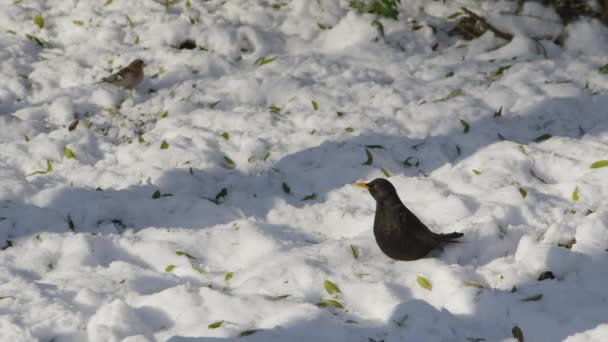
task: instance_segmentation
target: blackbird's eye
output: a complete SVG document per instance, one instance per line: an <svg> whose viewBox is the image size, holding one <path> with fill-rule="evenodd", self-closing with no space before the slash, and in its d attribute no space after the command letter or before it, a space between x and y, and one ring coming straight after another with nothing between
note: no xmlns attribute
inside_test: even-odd
<svg viewBox="0 0 608 342"><path fill-rule="evenodd" d="M374 190L378 190L379 189L379 185L378 184L374 184L373 186L372 184L372 187Z"/></svg>

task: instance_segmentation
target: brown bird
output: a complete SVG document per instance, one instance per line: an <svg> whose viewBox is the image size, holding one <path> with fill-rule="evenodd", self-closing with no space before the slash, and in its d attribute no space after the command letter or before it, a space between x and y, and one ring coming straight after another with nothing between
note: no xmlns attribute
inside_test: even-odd
<svg viewBox="0 0 608 342"><path fill-rule="evenodd" d="M121 87L128 89L134 89L140 84L143 79L144 75L143 69L146 65L142 60L138 59L132 61L128 66L109 76L103 78L101 82L106 82L112 84L116 86Z"/></svg>
<svg viewBox="0 0 608 342"><path fill-rule="evenodd" d="M410 261L419 259L425 256L433 249L444 243L457 242L452 240L462 237L462 233L456 232L445 234L438 234L433 232L416 217L401 201L394 186L386 179L378 178L368 183L359 182L355 184L368 190L376 201L376 211L373 229L376 241L381 250L389 257L393 259Z"/></svg>

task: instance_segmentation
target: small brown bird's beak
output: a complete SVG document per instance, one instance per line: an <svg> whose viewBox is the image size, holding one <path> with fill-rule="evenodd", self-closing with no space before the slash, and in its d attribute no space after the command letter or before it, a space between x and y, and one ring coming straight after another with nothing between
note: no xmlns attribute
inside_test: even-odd
<svg viewBox="0 0 608 342"><path fill-rule="evenodd" d="M366 183L362 182L356 182L355 185L356 185L363 188L368 189L369 189L369 187Z"/></svg>

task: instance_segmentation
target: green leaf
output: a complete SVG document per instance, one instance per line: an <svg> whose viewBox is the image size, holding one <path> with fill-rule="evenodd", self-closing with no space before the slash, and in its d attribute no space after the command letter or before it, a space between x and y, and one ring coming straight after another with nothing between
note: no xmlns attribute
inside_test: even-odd
<svg viewBox="0 0 608 342"><path fill-rule="evenodd" d="M73 232L75 232L75 225L70 215L68 213L68 225L69 229Z"/></svg>
<svg viewBox="0 0 608 342"><path fill-rule="evenodd" d="M524 200L527 196L527 192L524 188L520 187L519 186L519 191L523 199L524 197Z"/></svg>
<svg viewBox="0 0 608 342"><path fill-rule="evenodd" d="M371 149L387 149L382 145L365 145L366 148Z"/></svg>
<svg viewBox="0 0 608 342"><path fill-rule="evenodd" d="M386 178L390 178L391 176L391 174L385 169L381 167L381 170L384 175Z"/></svg>
<svg viewBox="0 0 608 342"><path fill-rule="evenodd" d="M444 98L437 100L433 101L435 102L439 102L446 101L451 99L462 95L463 93L462 89L459 88L452 91Z"/></svg>
<svg viewBox="0 0 608 342"><path fill-rule="evenodd" d="M286 194L290 194L291 193L291 189L290 188L287 184L288 183L283 182L282 185L282 189Z"/></svg>
<svg viewBox="0 0 608 342"><path fill-rule="evenodd" d="M105 7L106 6L110 5L113 1L114 0L107 0L103 6Z"/></svg>
<svg viewBox="0 0 608 342"><path fill-rule="evenodd" d="M524 342L524 338L522 330L516 325L512 328L512 336L517 339L518 342Z"/></svg>
<svg viewBox="0 0 608 342"><path fill-rule="evenodd" d="M73 20L73 22L72 20L73 24L80 26L84 26L84 22L80 20Z"/></svg>
<svg viewBox="0 0 608 342"><path fill-rule="evenodd" d="M320 28L318 29L325 30L328 28L326 26L319 22L317 22L317 26Z"/></svg>
<svg viewBox="0 0 608 342"><path fill-rule="evenodd" d="M158 78L167 71L165 69L163 66L161 66L158 71L158 72L152 75L151 78L156 79L154 78Z"/></svg>
<svg viewBox="0 0 608 342"><path fill-rule="evenodd" d="M512 293L514 293L518 291L518 288L515 286L514 285L510 291Z"/></svg>
<svg viewBox="0 0 608 342"><path fill-rule="evenodd" d="M520 151L521 152L525 155L527 156L528 154L524 146L523 145L519 145L518 147Z"/></svg>
<svg viewBox="0 0 608 342"><path fill-rule="evenodd" d="M191 9L191 4L190 0L187 0L185 6L185 7L189 9L190 7Z"/></svg>
<svg viewBox="0 0 608 342"><path fill-rule="evenodd" d="M473 168L472 172L477 175L480 175L482 172L478 170L474 169Z"/></svg>
<svg viewBox="0 0 608 342"><path fill-rule="evenodd" d="M275 301L282 300L287 298L291 296L292 295L287 294L285 295L279 295L271 297L268 299Z"/></svg>
<svg viewBox="0 0 608 342"><path fill-rule="evenodd" d="M549 139L553 136L550 134L544 134L534 139L535 142L538 143Z"/></svg>
<svg viewBox="0 0 608 342"><path fill-rule="evenodd" d="M522 301L527 302L534 301L538 301L542 299L543 298L543 294L535 294L537 295L530 296L523 299L522 300Z"/></svg>
<svg viewBox="0 0 608 342"><path fill-rule="evenodd" d="M463 133L468 133L470 129L470 126L468 122L462 119L459 120L461 124L463 127Z"/></svg>
<svg viewBox="0 0 608 342"><path fill-rule="evenodd" d="M221 101L222 100L218 100L218 101L213 102L208 105L208 106L210 109L214 109L218 106Z"/></svg>
<svg viewBox="0 0 608 342"><path fill-rule="evenodd" d="M316 129L314 129L308 132L310 135L314 135L316 133Z"/></svg>
<svg viewBox="0 0 608 342"><path fill-rule="evenodd" d="M469 287L473 287L482 289L485 287L481 284L469 281L465 281L464 284L465 286Z"/></svg>
<svg viewBox="0 0 608 342"><path fill-rule="evenodd" d="M139 135L138 140L139 143L141 144L145 144L145 140L142 135Z"/></svg>
<svg viewBox="0 0 608 342"><path fill-rule="evenodd" d="M271 105L271 106L267 108L269 109L270 113L275 114L281 114L282 108L274 105Z"/></svg>
<svg viewBox="0 0 608 342"><path fill-rule="evenodd" d="M229 140L230 136L229 133L225 132L224 131L221 135L225 140Z"/></svg>
<svg viewBox="0 0 608 342"><path fill-rule="evenodd" d="M319 107L318 106L317 102L313 100L312 99L311 103L313 107L313 110L316 111L317 111Z"/></svg>
<svg viewBox="0 0 608 342"><path fill-rule="evenodd" d="M538 281L548 280L555 279L555 275L550 271L545 271L540 274L538 278Z"/></svg>
<svg viewBox="0 0 608 342"><path fill-rule="evenodd" d="M299 200L301 201L314 200L316 197L316 193L312 193L312 194L306 196Z"/></svg>
<svg viewBox="0 0 608 342"><path fill-rule="evenodd" d="M501 106L498 111L494 112L493 118L500 117L502 116L502 113L503 107Z"/></svg>
<svg viewBox="0 0 608 342"><path fill-rule="evenodd" d="M270 151L266 151L264 155L263 160L265 161L269 158L270 154Z"/></svg>
<svg viewBox="0 0 608 342"><path fill-rule="evenodd" d="M134 44L136 44L136 45L140 43L140 36L138 35L137 34L134 40Z"/></svg>
<svg viewBox="0 0 608 342"><path fill-rule="evenodd" d="M383 24L377 19L376 19L372 21L371 25L377 27L379 33L381 37L383 37L385 36L385 32Z"/></svg>
<svg viewBox="0 0 608 342"><path fill-rule="evenodd" d="M317 305L320 307L328 307L330 306L339 309L344 309L344 306L339 302L335 300L331 299L327 300L325 300L318 303Z"/></svg>
<svg viewBox="0 0 608 342"><path fill-rule="evenodd" d="M431 291L432 291L432 286L430 282L425 278L421 276L418 276L417 279L418 284L423 288L428 290Z"/></svg>
<svg viewBox="0 0 608 342"><path fill-rule="evenodd" d="M36 171L31 173L26 176L29 176L39 174L45 174L49 173L53 171L53 166L51 161L49 160L47 160L47 170L45 171Z"/></svg>
<svg viewBox="0 0 608 342"><path fill-rule="evenodd" d="M43 29L45 25L45 23L44 19L41 14L38 14L34 19L34 23L41 29Z"/></svg>
<svg viewBox="0 0 608 342"><path fill-rule="evenodd" d="M160 118L164 118L168 116L169 113L168 110L164 110L162 111L157 114Z"/></svg>
<svg viewBox="0 0 608 342"><path fill-rule="evenodd" d="M204 274L205 272L204 270L193 263L191 261L191 267L196 271L201 274Z"/></svg>
<svg viewBox="0 0 608 342"><path fill-rule="evenodd" d="M489 72L488 77L491 80L495 80L499 78L499 77L503 75L504 71L508 70L511 66L512 65L504 65L506 66L501 66L495 70Z"/></svg>
<svg viewBox="0 0 608 342"><path fill-rule="evenodd" d="M227 166L231 168L235 167L235 164L233 160L227 156L224 156L224 161L226 162Z"/></svg>
<svg viewBox="0 0 608 342"><path fill-rule="evenodd" d="M336 114L338 117L341 117L345 114L343 112L337 111Z"/></svg>
<svg viewBox="0 0 608 342"><path fill-rule="evenodd" d="M176 255L181 256L186 256L188 258L193 260L196 259L195 257L186 252L182 251L176 251Z"/></svg>
<svg viewBox="0 0 608 342"><path fill-rule="evenodd" d="M64 147L64 154L67 159L76 159L76 156L70 148L66 147Z"/></svg>
<svg viewBox="0 0 608 342"><path fill-rule="evenodd" d="M48 269L53 270L54 268L54 264L52 263L50 263L47 265Z"/></svg>
<svg viewBox="0 0 608 342"><path fill-rule="evenodd" d="M163 140L160 146L160 148L161 150L166 149L170 148L169 147L169 145L166 140Z"/></svg>
<svg viewBox="0 0 608 342"><path fill-rule="evenodd" d="M460 16L461 15L463 14L460 12L454 12L454 13L448 16L447 18L450 19L454 19Z"/></svg>
<svg viewBox="0 0 608 342"><path fill-rule="evenodd" d="M576 186L574 191L572 195L572 199L575 203L576 202L579 200L579 188L580 187Z"/></svg>
<svg viewBox="0 0 608 342"><path fill-rule="evenodd" d="M26 142L29 142L30 140L30 138L26 135L24 135L24 138Z"/></svg>
<svg viewBox="0 0 608 342"><path fill-rule="evenodd" d="M43 47L47 46L48 44L46 41L40 38L30 34L25 34L26 38L40 46Z"/></svg>
<svg viewBox="0 0 608 342"><path fill-rule="evenodd" d="M444 76L447 78L454 76L454 73L455 72L451 71L449 72Z"/></svg>
<svg viewBox="0 0 608 342"><path fill-rule="evenodd" d="M350 246L352 254L355 259L358 259L360 254L357 246L351 244Z"/></svg>
<svg viewBox="0 0 608 342"><path fill-rule="evenodd" d="M153 199L157 199L161 197L162 196L160 191L158 190L157 190L153 193L152 197Z"/></svg>
<svg viewBox="0 0 608 342"><path fill-rule="evenodd" d="M608 64L605 65L599 68L599 72L602 74L608 74Z"/></svg>
<svg viewBox="0 0 608 342"><path fill-rule="evenodd" d="M337 285L336 285L332 282L328 280L325 280L324 285L325 290L331 295L335 293L336 294L342 293L341 292L341 291L338 287Z"/></svg>
<svg viewBox="0 0 608 342"><path fill-rule="evenodd" d="M16 299L16 297L12 296L0 296L0 300L9 299Z"/></svg>
<svg viewBox="0 0 608 342"><path fill-rule="evenodd" d="M234 272L229 272L225 274L224 280L227 282L229 282L230 279L232 279L234 274L232 273Z"/></svg>
<svg viewBox="0 0 608 342"><path fill-rule="evenodd" d="M608 160L600 160L595 162L589 166L593 169L598 168L600 168L608 166Z"/></svg>
<svg viewBox="0 0 608 342"><path fill-rule="evenodd" d="M125 17L128 25L130 27L134 27L134 23L133 22L129 16L130 15L126 15Z"/></svg>
<svg viewBox="0 0 608 342"><path fill-rule="evenodd" d="M15 35L17 34L17 32L13 30L6 30L6 32L10 34Z"/></svg>
<svg viewBox="0 0 608 342"><path fill-rule="evenodd" d="M372 165L373 161L373 156L367 147L366 149L365 147L365 153L366 151L367 158L366 162L363 163L363 165Z"/></svg>
<svg viewBox="0 0 608 342"><path fill-rule="evenodd" d="M119 283L120 284L124 284L128 281L126 279L122 279Z"/></svg>
<svg viewBox="0 0 608 342"><path fill-rule="evenodd" d="M227 188L222 188L219 193L215 196L215 202L218 203L219 203L219 200L227 196L228 194Z"/></svg>
<svg viewBox="0 0 608 342"><path fill-rule="evenodd" d="M275 61L278 57L274 56L276 57L266 58L268 57L259 57L255 62L256 65L263 66L263 65L271 63Z"/></svg>
<svg viewBox="0 0 608 342"><path fill-rule="evenodd" d="M406 168L408 168L412 166L418 166L419 164L419 160L416 158L412 157L408 157L407 159L403 161L403 166ZM411 160L415 159L416 159L416 161L413 165L410 161Z"/></svg>
<svg viewBox="0 0 608 342"><path fill-rule="evenodd" d="M251 330L246 330L240 333L239 336L239 337L243 337L251 335L259 331L258 329L249 329Z"/></svg>
<svg viewBox="0 0 608 342"><path fill-rule="evenodd" d="M169 265L165 268L165 272L171 272L178 266L173 265Z"/></svg>
<svg viewBox="0 0 608 342"><path fill-rule="evenodd" d="M346 132L351 133L355 130L351 127L348 127L344 129Z"/></svg>
<svg viewBox="0 0 608 342"><path fill-rule="evenodd" d="M208 324L208 329L214 329L218 328L223 324L224 320L222 320L217 322L216 322L209 325Z"/></svg>

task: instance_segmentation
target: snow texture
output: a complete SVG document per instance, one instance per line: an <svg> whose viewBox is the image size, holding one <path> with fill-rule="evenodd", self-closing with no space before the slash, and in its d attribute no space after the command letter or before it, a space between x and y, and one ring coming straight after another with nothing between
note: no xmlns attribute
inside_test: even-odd
<svg viewBox="0 0 608 342"><path fill-rule="evenodd" d="M137 0L2 1L0 8L0 246L0 341L224 341L513 341L512 329L518 325L527 341L607 341L608 332L608 168L590 168L593 162L608 159L608 76L598 70L607 63L608 30L597 20L581 19L564 26L553 11L536 4L524 6L522 17L503 13L514 13L515 2L452 2L401 0L398 20L357 13L346 0L224 1L180 0L166 8L163 1ZM406 205L435 232L463 231L463 243L449 245L416 262L394 262L381 253L371 234L375 205L371 196L353 183L388 176ZM471 42L447 34L460 18L447 18L464 4L515 35L510 43L487 33ZM97 81L140 57L147 63L144 82L132 93ZM341 292L328 293L325 280L335 284ZM419 286L418 276L429 280L432 290ZM563 33L563 47L551 40ZM549 270L554 279L537 280Z"/></svg>

